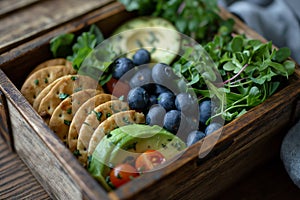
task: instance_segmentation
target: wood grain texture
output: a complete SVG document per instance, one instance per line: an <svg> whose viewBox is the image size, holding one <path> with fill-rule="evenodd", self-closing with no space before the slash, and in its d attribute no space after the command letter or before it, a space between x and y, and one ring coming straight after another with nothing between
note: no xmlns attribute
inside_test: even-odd
<svg viewBox="0 0 300 200"><path fill-rule="evenodd" d="M32 39L40 34L48 31L59 25L63 24L70 20L81 16L100 7L105 5L112 0L88 0L84 1L80 0L43 0L36 3L18 10L6 15L0 16L0 22L1 26L0 33L0 53L7 51L13 47L31 39Z"/></svg>
<svg viewBox="0 0 300 200"><path fill-rule="evenodd" d="M0 88L0 137L2 136L4 140L8 146L9 151L13 151L13 140L11 128L9 113L8 109L5 95L1 92L1 85Z"/></svg>
<svg viewBox="0 0 300 200"><path fill-rule="evenodd" d="M1 16L8 13L12 12L30 5L39 1L41 0L1 0L0 3L0 16Z"/></svg>
<svg viewBox="0 0 300 200"><path fill-rule="evenodd" d="M287 86L268 99L267 101L251 110L236 120L224 127L219 141L210 154L203 159L197 158L203 141L198 143L190 148L176 161L162 170L141 176L120 188L107 194L88 174L78 163L74 157L63 145L36 113L17 89L15 85L19 86L25 78L25 72L29 73L36 64L51 57L48 42L52 37L61 33L70 32L78 33L91 23L95 23L110 29L132 16L124 11L124 7L117 3L114 3L89 14L78 20L73 21L20 46L4 54L0 63L0 67L11 80L6 77L0 70L0 83L9 102L10 115L13 120L12 124L16 150L46 189L58 197L65 197L65 191L59 191L60 184L56 185L52 182L51 178L68 183L73 182L69 190L82 193L83 198L90 199L105 198L120 199L205 199L213 197L235 183L259 165L273 158L278 152L280 142L286 130L299 115L295 111L299 110L299 79L295 76ZM240 24L240 31L252 35L251 30ZM49 166L55 166L54 172L52 172ZM36 160L42 162L40 166L36 164ZM32 152L31 146L38 150ZM51 172L53 176L44 177ZM215 137L217 133L210 136ZM199 193L189 191L200 191ZM33 155L29 154L30 150Z"/></svg>
<svg viewBox="0 0 300 200"><path fill-rule="evenodd" d="M60 140L49 128L37 114L32 107L15 87L7 78L4 73L0 70L0 84L3 92L7 99L8 107L10 115L14 140L15 149L19 156L26 164L38 180L49 193L52 198L59 199L100 199L106 199L106 193L77 161L76 159Z"/></svg>
<svg viewBox="0 0 300 200"><path fill-rule="evenodd" d="M269 162L263 164L252 171L246 176L230 188L224 191L216 197L216 199L229 200L239 199L248 200L284 200L294 200L300 198L300 189L292 182L284 168L283 164L279 157L275 157L274 159Z"/></svg>
<svg viewBox="0 0 300 200"><path fill-rule="evenodd" d="M37 181L26 165L21 161L17 154L10 151L8 146L5 142L1 136L0 139L0 199L38 199L42 200L42 199L46 200L51 199L50 197L41 185Z"/></svg>
<svg viewBox="0 0 300 200"><path fill-rule="evenodd" d="M20 88L26 77L33 69L36 66L40 63L46 60L51 58L51 54L50 50L49 41L54 37L61 34L66 33L78 33L86 29L90 24L96 23L100 28L106 36L115 28L123 22L128 19L134 16L133 14L125 12L125 8L121 4L116 2L99 9L91 12L79 18L72 20L72 21L44 34L9 51L0 55L0 67L15 85Z"/></svg>
<svg viewBox="0 0 300 200"><path fill-rule="evenodd" d="M157 199L161 198L166 199L209 199L231 186L251 171L261 164L270 160L278 155L281 142L286 130L291 126L292 114L300 91L299 86L299 81L287 87L259 106L251 110L239 118L223 128L221 137L211 153L203 159L198 158L201 142L190 147L181 158L162 170L149 174L145 174L120 188L114 192L109 194L112 199ZM199 191L197 194L189 191ZM213 137L217 132L210 136ZM285 98L289 95L289 99Z"/></svg>

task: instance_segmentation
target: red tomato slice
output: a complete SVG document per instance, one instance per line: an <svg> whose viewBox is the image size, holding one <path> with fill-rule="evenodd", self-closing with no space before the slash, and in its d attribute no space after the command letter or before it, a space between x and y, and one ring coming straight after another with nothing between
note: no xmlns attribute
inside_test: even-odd
<svg viewBox="0 0 300 200"><path fill-rule="evenodd" d="M158 151L154 150L147 150L147 151L143 153L139 156L137 158L135 164L136 169L140 172L142 173L143 172L151 170L155 167L165 162L166 160L164 156Z"/></svg>
<svg viewBox="0 0 300 200"><path fill-rule="evenodd" d="M130 90L130 86L126 83L125 83L120 80L116 80L118 79L111 78L110 81L107 82L106 85L107 88L109 93L113 94L114 96L119 97L124 96L124 98L126 98L129 91Z"/></svg>
<svg viewBox="0 0 300 200"><path fill-rule="evenodd" d="M111 170L110 175L110 180L113 185L117 188L131 180L135 177L139 176L139 174L135 168L129 164L120 164Z"/></svg>

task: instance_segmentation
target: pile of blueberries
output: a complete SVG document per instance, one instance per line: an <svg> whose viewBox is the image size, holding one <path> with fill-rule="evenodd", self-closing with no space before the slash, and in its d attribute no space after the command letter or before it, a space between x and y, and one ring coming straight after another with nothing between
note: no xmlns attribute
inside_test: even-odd
<svg viewBox="0 0 300 200"><path fill-rule="evenodd" d="M162 63L158 63L151 66L151 55L147 50L142 48L135 53L132 60L124 57L116 59L112 65L112 76L113 78L129 85L130 88L126 98L130 108L142 112L146 115L146 124L151 125L158 125L175 134L186 141L187 145L190 146L216 130L222 127L222 125L218 123L210 123L207 127L205 124L212 114L211 109L214 104L210 99L203 101L199 104L196 96L191 93L186 92L186 85L182 84L182 80L177 76L169 65Z"/></svg>

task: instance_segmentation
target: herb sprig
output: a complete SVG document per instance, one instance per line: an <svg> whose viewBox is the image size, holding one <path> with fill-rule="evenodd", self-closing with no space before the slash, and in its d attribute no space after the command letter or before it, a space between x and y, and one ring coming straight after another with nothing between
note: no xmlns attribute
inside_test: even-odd
<svg viewBox="0 0 300 200"><path fill-rule="evenodd" d="M54 57L63 57L72 62L74 69L79 70L81 64L87 56L91 53L94 48L104 40L104 38L101 32L97 26L95 25L91 25L89 31L83 33L77 37L72 33L62 34L54 38L50 41L50 48Z"/></svg>
<svg viewBox="0 0 300 200"><path fill-rule="evenodd" d="M79 74L87 75L99 81L99 85L104 85L111 78L111 74L108 70L108 66L111 64L115 54L108 45L106 41L102 47L104 48L96 48L100 43L104 41L104 37L100 30L97 26L93 24L90 27L89 31L83 33L77 36L72 33L62 34L54 38L50 42L50 49L54 57L63 57L72 62L73 68L78 71Z"/></svg>

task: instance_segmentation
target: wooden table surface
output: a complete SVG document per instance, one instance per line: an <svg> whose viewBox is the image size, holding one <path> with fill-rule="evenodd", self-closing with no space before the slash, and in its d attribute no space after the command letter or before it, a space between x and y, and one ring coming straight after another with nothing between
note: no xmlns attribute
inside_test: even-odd
<svg viewBox="0 0 300 200"><path fill-rule="evenodd" d="M33 175L24 163L20 159L17 154L14 153L9 150L8 146L0 135L0 199L51 199L47 193L43 188L36 180Z"/></svg>
<svg viewBox="0 0 300 200"><path fill-rule="evenodd" d="M267 200L292 200L300 199L300 190L292 183L284 169L280 160L277 158L257 169L241 180L236 184L221 194L215 199L230 200L238 199L249 200L260 200L258 199ZM25 164L21 161L17 154L14 153L9 150L8 146L0 136L0 199L32 199L36 200L41 199L51 199L50 197L40 184L39 184Z"/></svg>

